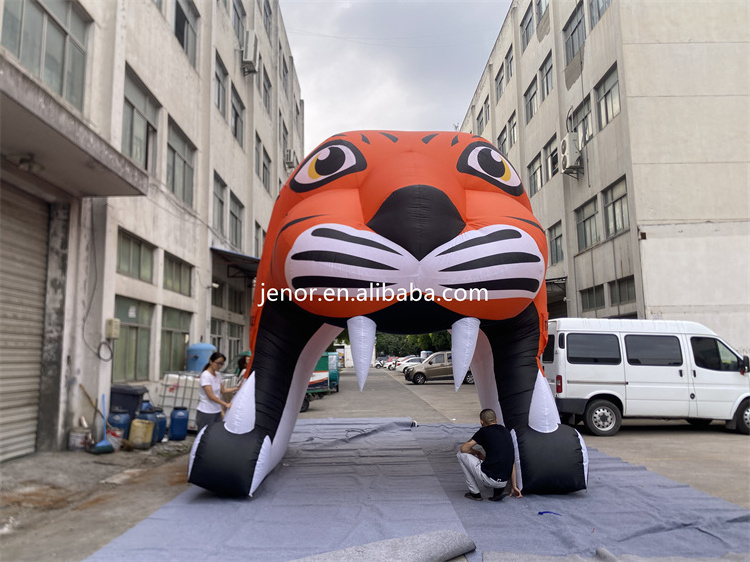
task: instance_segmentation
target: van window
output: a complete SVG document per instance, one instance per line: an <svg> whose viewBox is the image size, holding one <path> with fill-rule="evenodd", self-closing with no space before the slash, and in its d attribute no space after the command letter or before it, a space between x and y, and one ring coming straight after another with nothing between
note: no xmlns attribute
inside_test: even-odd
<svg viewBox="0 0 750 562"><path fill-rule="evenodd" d="M567 339L567 354L568 362L575 364L601 364L616 365L621 363L621 357L618 337L613 334L579 334L568 334Z"/></svg>
<svg viewBox="0 0 750 562"><path fill-rule="evenodd" d="M696 364L699 367L719 371L740 371L738 357L725 345L721 341L708 337L691 337L691 344Z"/></svg>
<svg viewBox="0 0 750 562"><path fill-rule="evenodd" d="M551 363L554 361L554 357L555 335L553 334L548 336L548 341L542 355L542 363Z"/></svg>
<svg viewBox="0 0 750 562"><path fill-rule="evenodd" d="M624 337L628 364L635 365L658 366L679 366L683 364L682 354L678 337L672 336L643 335L628 335Z"/></svg>
<svg viewBox="0 0 750 562"><path fill-rule="evenodd" d="M444 363L445 361L445 355L441 353L434 356L432 360L433 363Z"/></svg>

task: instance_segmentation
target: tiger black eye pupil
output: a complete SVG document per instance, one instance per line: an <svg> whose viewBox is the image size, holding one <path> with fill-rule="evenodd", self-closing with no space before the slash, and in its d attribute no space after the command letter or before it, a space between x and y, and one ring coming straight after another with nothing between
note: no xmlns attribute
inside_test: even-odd
<svg viewBox="0 0 750 562"><path fill-rule="evenodd" d="M340 170L343 166L345 162L345 154L342 149L335 147L329 147L327 155L318 158L315 163L315 172L321 176L326 176L334 173Z"/></svg>
<svg viewBox="0 0 750 562"><path fill-rule="evenodd" d="M502 160L500 162L493 157L493 152L488 149L486 150L481 150L477 157L477 161L480 167L489 175L495 177L503 177L505 170L505 166Z"/></svg>

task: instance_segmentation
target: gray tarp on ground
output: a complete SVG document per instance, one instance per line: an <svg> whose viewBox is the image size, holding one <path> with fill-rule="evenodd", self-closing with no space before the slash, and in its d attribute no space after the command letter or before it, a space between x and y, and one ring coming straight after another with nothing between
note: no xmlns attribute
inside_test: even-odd
<svg viewBox="0 0 750 562"><path fill-rule="evenodd" d="M594 557L598 548L617 556L661 557L672 556L709 558L750 551L750 511L591 449L589 491L562 496L527 496L498 503L464 500L465 484L455 456L458 446L472 435L477 426L462 424L429 424L413 428L411 418L299 420L286 456L251 499L223 499L193 487L93 555L89 560L291 560L390 539L407 537L446 529L466 534L477 546L466 558L474 562L501 553L517 555Z"/></svg>

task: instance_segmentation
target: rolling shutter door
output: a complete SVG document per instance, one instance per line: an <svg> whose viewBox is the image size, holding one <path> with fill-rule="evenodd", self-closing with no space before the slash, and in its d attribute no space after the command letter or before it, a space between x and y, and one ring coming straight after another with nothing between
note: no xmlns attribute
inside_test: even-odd
<svg viewBox="0 0 750 562"><path fill-rule="evenodd" d="M39 401L47 264L49 210L46 203L6 184L0 186L0 355L3 359L0 363L0 462L35 452Z"/></svg>

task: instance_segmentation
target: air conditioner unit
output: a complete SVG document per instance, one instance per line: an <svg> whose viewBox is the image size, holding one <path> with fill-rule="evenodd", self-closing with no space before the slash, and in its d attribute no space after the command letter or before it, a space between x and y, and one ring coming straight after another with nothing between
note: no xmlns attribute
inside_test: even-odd
<svg viewBox="0 0 750 562"><path fill-rule="evenodd" d="M291 149L285 150L284 159L285 166L290 168L295 167L296 163L296 156L295 152Z"/></svg>
<svg viewBox="0 0 750 562"><path fill-rule="evenodd" d="M249 29L245 30L243 46L241 56L242 56L241 67L243 71L243 75L253 74L258 72L258 41L253 29Z"/></svg>
<svg viewBox="0 0 750 562"><path fill-rule="evenodd" d="M561 143L560 147L562 168L563 172L577 171L582 168L582 161L578 143L578 133L574 131L566 134Z"/></svg>

